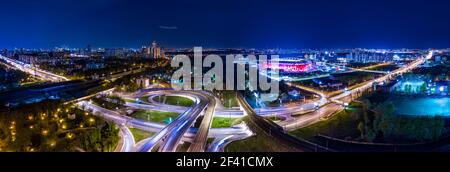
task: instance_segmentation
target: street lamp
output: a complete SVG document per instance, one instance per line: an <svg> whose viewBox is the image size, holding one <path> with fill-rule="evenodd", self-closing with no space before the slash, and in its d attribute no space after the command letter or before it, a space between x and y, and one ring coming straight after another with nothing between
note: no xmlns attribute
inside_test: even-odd
<svg viewBox="0 0 450 172"><path fill-rule="evenodd" d="M43 130L42 133L42 135L47 136L48 134L48 130Z"/></svg>
<svg viewBox="0 0 450 172"><path fill-rule="evenodd" d="M94 118L90 118L89 121L91 124L95 122L95 119Z"/></svg>

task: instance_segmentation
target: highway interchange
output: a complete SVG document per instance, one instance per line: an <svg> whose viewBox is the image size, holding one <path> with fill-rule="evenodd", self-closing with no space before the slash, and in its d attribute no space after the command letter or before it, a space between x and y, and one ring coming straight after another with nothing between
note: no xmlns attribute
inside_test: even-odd
<svg viewBox="0 0 450 172"><path fill-rule="evenodd" d="M141 90L132 94L113 93L112 89L98 94L115 94L123 98L132 99L140 99L144 97L148 97L147 103L140 103L126 102L125 106L136 109L163 111L181 113L178 117L168 125L135 119L119 113L115 111L103 108L92 103L88 99L97 95L93 95L80 99L76 100L76 105L84 110L92 111L93 113L117 124L120 128L120 132L121 140L116 151L125 152L151 152L155 151L166 152L175 152L180 145L180 143L189 142L190 145L187 151L196 152L210 151L211 152L224 151L225 146L233 141L240 140L250 137L254 134L244 123L228 128L211 128L211 124L214 117L225 117L238 118L248 115L243 111L247 111L242 104L240 109L230 109L224 108L221 102L209 92L203 91L176 91L168 89L161 89L149 88L151 89ZM305 103L299 103L278 107L253 109L257 114L264 117L273 116L285 116L284 120L276 123L287 131L295 130L325 119L336 112L342 110L352 99L353 95L357 94L371 88L374 84L384 82L395 76L411 70L423 63L426 59L431 58L433 51L425 57L420 58L406 66L386 74L378 78L366 82L351 90L346 90L339 94L329 98L325 93L306 87L293 84L289 85L315 94L319 96L317 100ZM10 65L18 69L36 76L43 79L55 82L63 81L67 81L67 78L45 71L27 65L15 60L0 56L0 59L4 60ZM153 101L153 97L162 95L179 96L191 99L195 104L191 107L184 107L165 104ZM129 127L140 129L149 132L156 134L151 137L136 143ZM194 123L200 116L204 116L198 128L193 128ZM209 144L207 143L208 138L215 139ZM303 114L296 117L292 117L293 114Z"/></svg>

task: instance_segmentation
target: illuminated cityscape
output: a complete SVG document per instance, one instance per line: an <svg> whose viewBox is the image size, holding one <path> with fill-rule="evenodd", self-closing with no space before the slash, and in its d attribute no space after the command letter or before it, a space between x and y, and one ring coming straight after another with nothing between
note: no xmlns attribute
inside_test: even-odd
<svg viewBox="0 0 450 172"><path fill-rule="evenodd" d="M46 1L41 4L5 2L1 10L0 47L0 152L182 152L238 152L448 152L450 131L450 15L448 2L434 1L425 5L419 2L394 2L383 7L377 2L328 2L323 4L312 2L289 2L283 5L275 2L179 2L175 5L164 2L136 2L96 1L92 3L82 0L78 2L62 2L58 4ZM267 11L267 14L254 15L258 11ZM232 7L237 14L227 12Z"/></svg>

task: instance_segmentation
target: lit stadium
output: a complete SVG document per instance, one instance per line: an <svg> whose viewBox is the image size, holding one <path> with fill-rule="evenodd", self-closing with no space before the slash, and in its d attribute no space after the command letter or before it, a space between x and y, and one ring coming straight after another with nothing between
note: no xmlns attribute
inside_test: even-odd
<svg viewBox="0 0 450 172"><path fill-rule="evenodd" d="M311 72L317 70L317 67L315 63L314 62L301 59L295 60L280 59L279 61L278 59L278 65L276 65L271 61L266 63L262 63L261 66L262 69L277 69L281 71L279 72L286 73L304 73Z"/></svg>

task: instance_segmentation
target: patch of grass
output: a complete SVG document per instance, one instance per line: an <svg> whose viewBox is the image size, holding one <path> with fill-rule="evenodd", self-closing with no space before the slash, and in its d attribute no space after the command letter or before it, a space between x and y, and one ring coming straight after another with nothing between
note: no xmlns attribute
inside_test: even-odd
<svg viewBox="0 0 450 172"><path fill-rule="evenodd" d="M247 139L233 142L226 146L224 151L227 152L285 152L294 151L288 147L278 143L278 142L274 140L272 136L268 135L249 121L248 117L244 117L244 119L243 119L249 126L255 134L255 135Z"/></svg>
<svg viewBox="0 0 450 172"><path fill-rule="evenodd" d="M212 122L211 128L228 128L232 126L240 123L241 121L242 123L242 118L228 118L218 117L214 117L214 118Z"/></svg>
<svg viewBox="0 0 450 172"><path fill-rule="evenodd" d="M138 103L135 99L125 98L124 99L125 102L134 103Z"/></svg>
<svg viewBox="0 0 450 172"><path fill-rule="evenodd" d="M214 142L215 138L208 138L207 140L207 144L212 144L210 143Z"/></svg>
<svg viewBox="0 0 450 172"><path fill-rule="evenodd" d="M194 102L190 99L184 97L174 96L159 96L154 98L155 101L171 105L182 106L186 107L190 107L194 105Z"/></svg>
<svg viewBox="0 0 450 172"><path fill-rule="evenodd" d="M238 107L239 105L236 99L237 98L227 98L229 99L225 99L223 103L224 107L229 108Z"/></svg>
<svg viewBox="0 0 450 172"><path fill-rule="evenodd" d="M233 91L223 91L221 94L221 95L223 99L223 103L224 107L230 108L234 107L238 107L239 105L237 101L235 92Z"/></svg>
<svg viewBox="0 0 450 172"><path fill-rule="evenodd" d="M315 135L321 134L329 136L338 138L345 139L349 137L354 138L360 136L360 132L358 129L359 120L357 115L360 111L359 107L354 106L350 106L348 110L344 110L335 114L331 118L300 129L289 132L293 136L315 142Z"/></svg>
<svg viewBox="0 0 450 172"><path fill-rule="evenodd" d="M178 113L170 112L156 111L144 110L140 110L136 112L135 111L132 115L131 113L131 117L147 121L153 122L164 123L168 123L169 119L172 118L172 120L176 119L179 115Z"/></svg>
<svg viewBox="0 0 450 172"><path fill-rule="evenodd" d="M142 130L134 128L130 128L131 133L132 133L136 143L138 143L138 142L150 137L154 135L156 133L153 133Z"/></svg>

